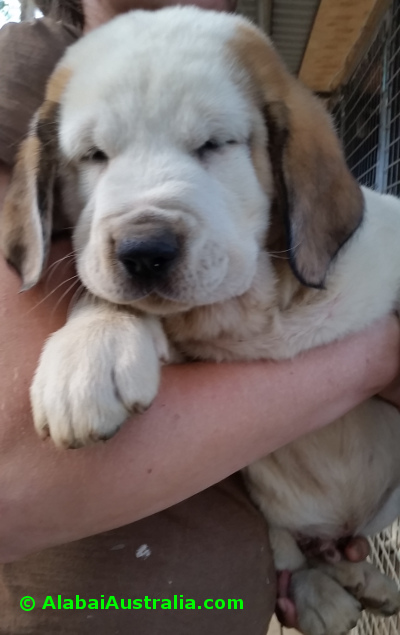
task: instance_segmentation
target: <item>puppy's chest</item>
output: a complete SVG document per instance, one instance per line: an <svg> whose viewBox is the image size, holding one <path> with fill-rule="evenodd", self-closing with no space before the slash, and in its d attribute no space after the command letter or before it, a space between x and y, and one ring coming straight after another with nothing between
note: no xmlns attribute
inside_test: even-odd
<svg viewBox="0 0 400 635"><path fill-rule="evenodd" d="M180 354L189 359L220 361L275 359L289 358L308 346L302 336L305 327L304 323L296 325L296 333L288 332L288 320L297 313L297 302L294 298L287 306L283 308L281 294L277 294L275 286L268 287L255 285L247 293L238 298L234 298L226 302L197 308L185 313L166 318L164 323L167 335Z"/></svg>
<svg viewBox="0 0 400 635"><path fill-rule="evenodd" d="M188 359L226 361L257 359L268 356L266 349L267 347L269 327L274 318L268 310L264 312L260 310L248 311L239 303L235 302L229 307L203 307L178 316L166 319L165 328L169 339L182 356ZM260 341L264 342L264 350L260 351Z"/></svg>

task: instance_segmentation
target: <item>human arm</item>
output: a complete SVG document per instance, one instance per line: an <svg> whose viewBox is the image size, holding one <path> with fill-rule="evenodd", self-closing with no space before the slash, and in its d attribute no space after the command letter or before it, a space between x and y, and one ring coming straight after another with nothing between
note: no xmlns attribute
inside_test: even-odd
<svg viewBox="0 0 400 635"><path fill-rule="evenodd" d="M147 414L130 419L112 441L77 451L59 451L49 442L41 442L34 433L29 404L28 389L43 344L49 333L64 324L68 297L57 303L65 287L48 294L71 275L64 260L47 281L28 293L18 295L19 279L0 262L0 289L3 317L0 323L0 414L0 560L8 561L49 546L67 542L131 522L167 507L217 482L240 468L299 436L333 420L392 380L398 368L399 331L394 317L350 339L306 354L290 362L235 364L194 364L164 368L159 396ZM53 258L63 257L70 246L59 243L53 248Z"/></svg>

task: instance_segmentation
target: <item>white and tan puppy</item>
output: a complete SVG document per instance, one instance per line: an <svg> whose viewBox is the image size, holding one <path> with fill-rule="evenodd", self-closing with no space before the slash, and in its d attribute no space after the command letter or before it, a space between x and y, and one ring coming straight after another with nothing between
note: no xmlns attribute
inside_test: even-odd
<svg viewBox="0 0 400 635"><path fill-rule="evenodd" d="M229 360L282 359L356 331L396 307L400 294L400 202L359 188L348 171L328 115L318 101L287 73L267 38L242 18L189 8L172 8L153 13L139 11L124 15L82 39L68 50L49 82L46 98L22 147L3 215L1 245L6 258L20 271L25 289L37 283L45 265L53 218L60 224L60 209L73 231L78 273L89 294L78 303L67 324L47 341L32 387L32 404L36 428L43 437L49 434L58 446L75 447L112 436L130 413L146 409L157 393L161 363L181 359ZM248 468L246 476L252 496L269 521L277 568L293 570L291 592L298 608L300 626L307 635L343 635L354 625L363 606L388 614L400 609L397 588L368 564L327 563L325 558L310 559L306 544L333 543L350 535L374 532L389 524L400 511L400 416L392 406L373 399L334 424L287 447ZM273 250L287 250L288 260L273 260Z"/></svg>

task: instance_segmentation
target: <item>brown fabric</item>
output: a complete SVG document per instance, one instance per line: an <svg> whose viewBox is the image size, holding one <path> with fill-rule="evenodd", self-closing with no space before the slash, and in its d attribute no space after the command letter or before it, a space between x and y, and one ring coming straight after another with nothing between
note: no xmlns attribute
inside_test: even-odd
<svg viewBox="0 0 400 635"><path fill-rule="evenodd" d="M40 20L18 24L11 23L4 26L0 32L0 161L12 166L20 143L25 136L33 114L40 105L42 101L47 80L56 64L62 56L67 46L73 43L79 36L79 31L72 26L66 25L44 18ZM34 74L32 66L34 62Z"/></svg>
<svg viewBox="0 0 400 635"><path fill-rule="evenodd" d="M176 635L265 635L275 602L275 579L265 522L249 501L240 479L238 475L168 510L128 526L35 555L16 563L4 565L0 568L0 635ZM73 598L77 595L86 599L112 595L118 598L171 598L175 595L194 599L198 607L206 599L243 599L243 609L186 610L182 609L98 610L41 609L46 596ZM36 608L29 612L22 611L19 606L20 598L29 595L36 599ZM147 558L137 556L137 550L145 544L151 552Z"/></svg>

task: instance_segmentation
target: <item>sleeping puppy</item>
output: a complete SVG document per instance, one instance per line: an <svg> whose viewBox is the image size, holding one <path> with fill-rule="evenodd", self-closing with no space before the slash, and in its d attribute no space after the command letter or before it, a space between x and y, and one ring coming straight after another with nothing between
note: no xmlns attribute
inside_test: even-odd
<svg viewBox="0 0 400 635"><path fill-rule="evenodd" d="M287 73L267 38L242 18L187 7L165 9L155 13L137 11L114 20L71 46L51 77L44 102L21 149L2 219L1 246L6 258L21 274L24 290L36 284L43 273L51 235L54 207L74 229L73 238L79 276L89 293L77 305L66 325L47 341L30 393L37 432L43 437L50 435L59 447L77 447L112 436L130 413L144 411L157 394L161 364L181 359L226 360L284 359L358 330L395 308L400 295L400 204L396 199L359 188L346 166L330 120L320 103ZM367 563L355 564L311 556L306 544L334 544L343 537L377 532L400 514L400 415L394 407L373 399L325 429L307 436L249 467L245 473L250 493L268 520L277 568L292 570L291 593L297 606L300 626L307 635L343 635L355 624L363 607L389 615L400 609L400 598L394 585ZM286 250L289 259L272 259L275 250Z"/></svg>

